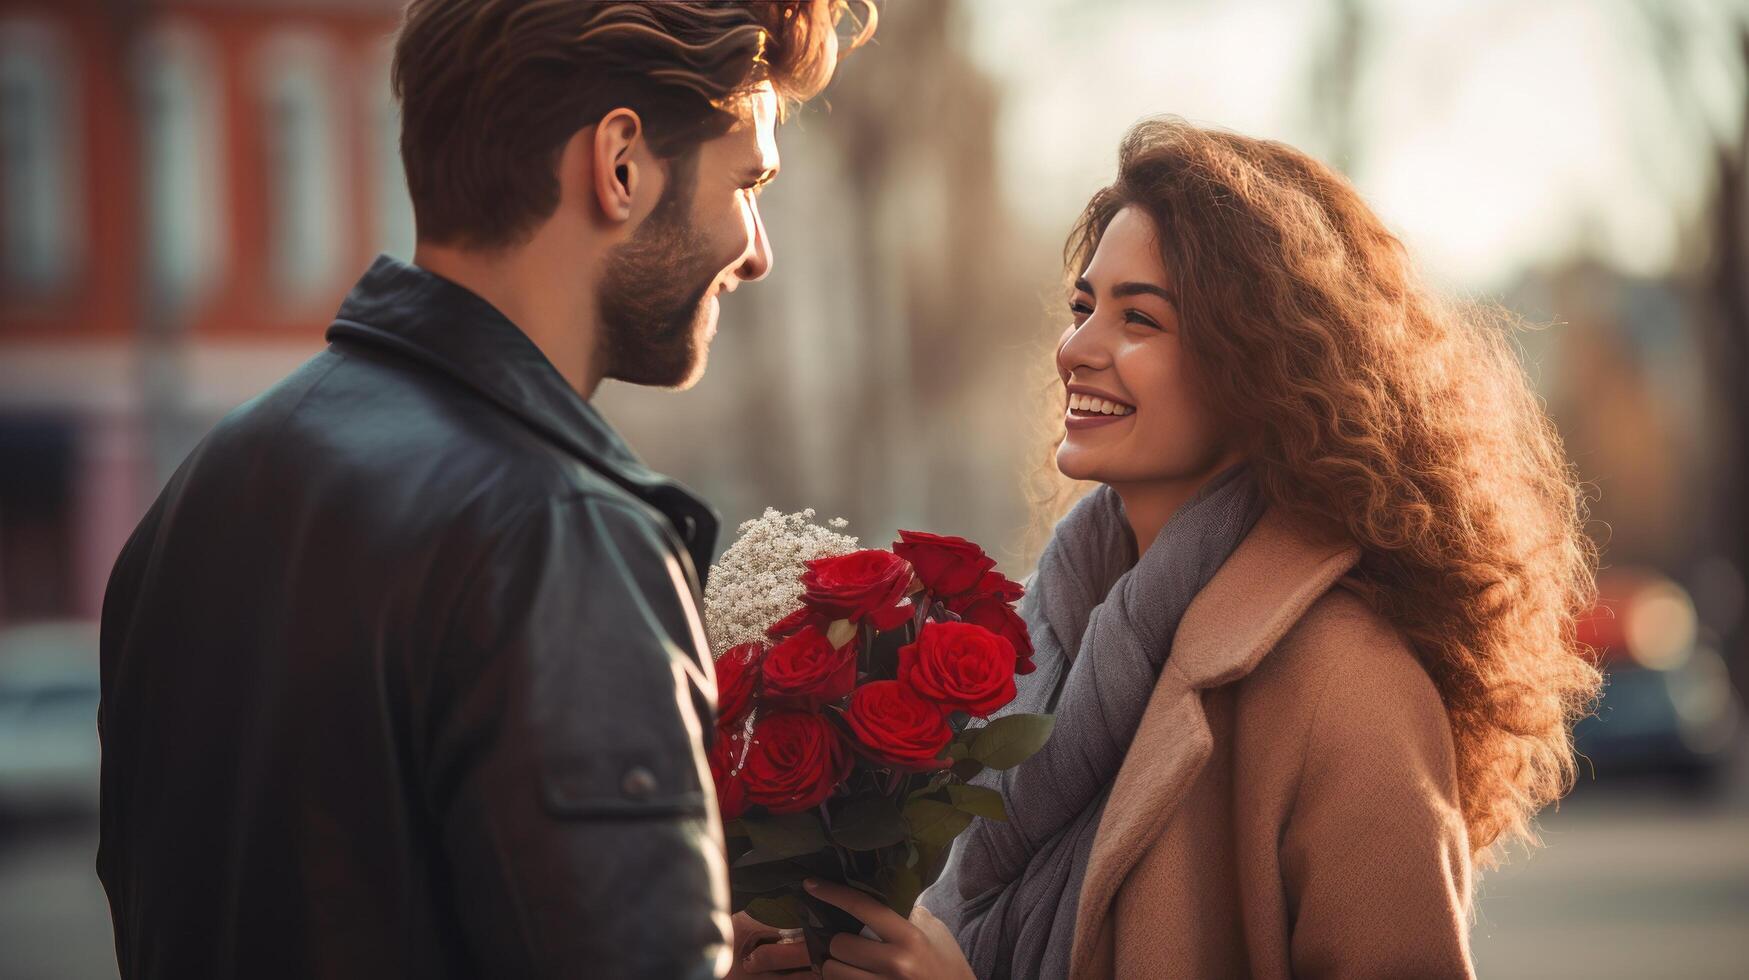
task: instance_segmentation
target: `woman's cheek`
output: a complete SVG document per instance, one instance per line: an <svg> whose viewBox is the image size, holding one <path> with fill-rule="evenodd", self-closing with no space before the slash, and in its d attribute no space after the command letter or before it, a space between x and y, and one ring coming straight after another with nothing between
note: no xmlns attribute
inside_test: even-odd
<svg viewBox="0 0 1749 980"><path fill-rule="evenodd" d="M1147 476L1155 478L1174 478L1197 472L1212 455L1212 436L1195 406L1174 400L1138 408L1137 421L1142 427L1137 442L1143 450L1134 461L1137 468L1148 470Z"/></svg>

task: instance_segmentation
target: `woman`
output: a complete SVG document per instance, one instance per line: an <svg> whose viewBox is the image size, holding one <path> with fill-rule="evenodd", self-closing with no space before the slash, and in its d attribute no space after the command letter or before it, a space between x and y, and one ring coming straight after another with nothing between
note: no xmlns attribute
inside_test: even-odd
<svg viewBox="0 0 1749 980"><path fill-rule="evenodd" d="M1066 410L1055 464L1066 477L1101 484L1057 524L1024 607L1038 654L1012 711L1056 710L1059 725L1048 747L1019 768L985 777L1005 794L1010 821L974 823L909 923L853 890L823 883L815 892L859 915L879 938L837 936L825 977L985 977L1468 976L1471 867L1531 833L1530 818L1572 780L1571 724L1595 697L1600 679L1574 638L1574 617L1590 600L1594 555L1581 530L1581 501L1559 445L1498 324L1437 301L1417 283L1403 249L1342 177L1290 147L1164 119L1142 122L1124 138L1117 181L1090 202L1067 247L1072 320L1055 355Z"/></svg>

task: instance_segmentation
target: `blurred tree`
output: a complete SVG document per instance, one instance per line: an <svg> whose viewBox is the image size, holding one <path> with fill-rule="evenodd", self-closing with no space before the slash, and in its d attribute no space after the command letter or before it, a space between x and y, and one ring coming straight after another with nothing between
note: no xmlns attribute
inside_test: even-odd
<svg viewBox="0 0 1749 980"><path fill-rule="evenodd" d="M1708 280L1714 308L1708 339L1716 393L1723 403L1727 427L1718 447L1717 463L1719 540L1726 543L1727 556L1735 567L1739 588L1749 564L1749 523L1742 510L1749 499L1749 351L1749 95L1745 96L1735 139L1719 138L1714 147L1716 174L1712 207L1712 260ZM1749 658L1745 658L1745 630L1740 613L1727 641L1732 655L1729 659L1740 688L1749 686ZM1749 78L1749 25L1738 24L1736 51L1744 78Z"/></svg>
<svg viewBox="0 0 1749 980"><path fill-rule="evenodd" d="M1745 570L1749 570L1749 521L1742 512L1749 497L1749 13L1740 2L1708 10L1714 19L1696 18L1692 7L1653 0L1641 0L1637 7L1664 84L1667 111L1684 121L1712 158L1713 178L1709 201L1687 227L1686 253L1694 257L1708 303L1703 344L1711 371L1711 395L1720 417L1713 467L1712 537L1734 570L1739 599ZM1707 49L1722 51L1736 86L1736 111L1716 119L1709 117L1704 100L1697 97L1696 68L1714 55ZM1743 617L1738 615L1724 639L1739 688L1749 679Z"/></svg>
<svg viewBox="0 0 1749 980"><path fill-rule="evenodd" d="M1359 92L1372 37L1371 17L1362 0L1330 0L1330 27L1313 49L1307 89L1307 108L1314 132L1323 144L1319 151L1324 160L1355 179L1361 162Z"/></svg>

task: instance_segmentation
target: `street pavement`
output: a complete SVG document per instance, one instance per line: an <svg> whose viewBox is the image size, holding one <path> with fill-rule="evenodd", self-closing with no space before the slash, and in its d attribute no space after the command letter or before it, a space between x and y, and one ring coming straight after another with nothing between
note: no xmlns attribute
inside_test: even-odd
<svg viewBox="0 0 1749 980"><path fill-rule="evenodd" d="M1692 789L1647 782L1579 791L1541 821L1544 847L1514 855L1506 866L1482 877L1472 938L1479 976L1487 978L1704 980L1749 978L1749 781L1736 772L1714 793L1699 797Z"/></svg>
<svg viewBox="0 0 1749 980"><path fill-rule="evenodd" d="M1584 789L1542 820L1544 848L1514 855L1505 868L1482 876L1473 939L1479 975L1484 978L1705 980L1749 977L1749 776L1739 770L1708 796L1656 782ZM89 820L45 829L0 828L0 980L110 980L116 976L106 903L92 871L96 834Z"/></svg>

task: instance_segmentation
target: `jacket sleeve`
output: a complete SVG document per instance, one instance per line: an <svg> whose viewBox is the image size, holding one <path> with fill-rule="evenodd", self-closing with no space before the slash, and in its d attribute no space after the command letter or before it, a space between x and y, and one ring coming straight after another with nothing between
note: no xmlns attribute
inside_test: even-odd
<svg viewBox="0 0 1749 980"><path fill-rule="evenodd" d="M468 943L485 976L537 978L612 977L711 978L727 968L730 930L724 848L704 752L714 685L689 581L661 526L628 504L586 497L538 505L500 533L467 581L429 687L427 793L449 867L449 888Z"/></svg>
<svg viewBox="0 0 1749 980"><path fill-rule="evenodd" d="M1301 780L1282 843L1283 875L1289 906L1293 975L1308 978L1472 978L1468 941L1470 872L1468 839L1458 803L1455 757L1446 713L1431 680L1395 634L1377 636L1378 642L1324 681L1308 732Z"/></svg>

